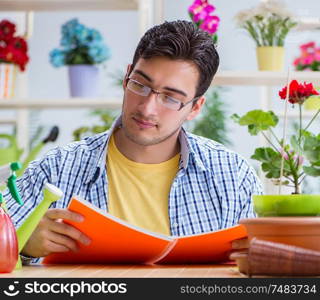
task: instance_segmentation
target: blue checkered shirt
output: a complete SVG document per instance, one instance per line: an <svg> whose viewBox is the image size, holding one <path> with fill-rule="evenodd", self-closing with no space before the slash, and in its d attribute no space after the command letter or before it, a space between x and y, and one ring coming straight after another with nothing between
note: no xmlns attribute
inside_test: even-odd
<svg viewBox="0 0 320 300"><path fill-rule="evenodd" d="M262 194L261 185L254 171L243 158L236 153L227 149L222 145L211 140L189 133L182 129L179 136L181 151L179 169L169 192L168 207L171 235L181 236L213 231L233 226L242 218L254 217L251 194ZM69 144L64 147L58 147L48 152L43 159L34 161L29 166L22 177L17 181L19 190L25 205L19 206L6 191L4 195L9 212L16 227L20 226L24 220L39 203L42 199L42 190L45 182L49 182L60 188L64 193L63 197L51 206L57 208L66 208L73 194L78 195L103 210L108 211L108 181L106 167L106 158L109 139L115 128L121 125L121 118L118 118L109 131Z"/></svg>

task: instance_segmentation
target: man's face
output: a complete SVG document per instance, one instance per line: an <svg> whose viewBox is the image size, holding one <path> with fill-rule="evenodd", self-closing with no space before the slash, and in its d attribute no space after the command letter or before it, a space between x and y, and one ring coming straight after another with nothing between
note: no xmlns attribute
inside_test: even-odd
<svg viewBox="0 0 320 300"><path fill-rule="evenodd" d="M197 105L192 109L192 103L188 104L179 111L173 110L161 105L157 99L158 95L152 92L149 96L139 96L125 87L124 94L124 99L122 109L122 127L127 138L137 144L147 146L158 144L171 138L175 140L184 121L193 119L200 110L201 104ZM148 87L172 97L184 103L188 102L195 97L199 74L197 68L193 63L181 60L172 60L162 57L147 59L139 59L129 77Z"/></svg>

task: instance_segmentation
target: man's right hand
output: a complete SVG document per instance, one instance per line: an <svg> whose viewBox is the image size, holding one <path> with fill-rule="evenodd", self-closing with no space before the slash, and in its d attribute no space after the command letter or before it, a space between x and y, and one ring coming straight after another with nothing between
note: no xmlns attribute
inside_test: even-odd
<svg viewBox="0 0 320 300"><path fill-rule="evenodd" d="M81 222L85 219L80 214L64 209L49 209L43 217L22 250L22 254L24 255L36 257L42 257L54 252L78 251L77 241L87 246L91 242L89 238L81 232L72 226L64 223L62 220L67 220L77 222Z"/></svg>

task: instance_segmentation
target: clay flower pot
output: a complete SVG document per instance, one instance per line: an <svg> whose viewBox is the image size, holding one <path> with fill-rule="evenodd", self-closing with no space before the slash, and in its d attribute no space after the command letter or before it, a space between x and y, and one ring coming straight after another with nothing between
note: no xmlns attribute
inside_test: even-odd
<svg viewBox="0 0 320 300"><path fill-rule="evenodd" d="M249 240L253 238L281 243L314 250L320 251L320 217L266 217L262 218L256 218L242 219L239 223L244 225L247 231Z"/></svg>

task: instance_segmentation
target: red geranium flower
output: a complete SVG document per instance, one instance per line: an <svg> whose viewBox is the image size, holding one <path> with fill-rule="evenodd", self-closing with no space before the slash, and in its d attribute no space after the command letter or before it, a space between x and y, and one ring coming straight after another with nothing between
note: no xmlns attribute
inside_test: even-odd
<svg viewBox="0 0 320 300"><path fill-rule="evenodd" d="M29 58L27 54L28 48L27 44L24 38L18 36L14 36L15 30L15 25L9 21L4 20L0 22L0 62L4 62L16 64L19 66L21 71L25 71L25 67L29 60Z"/></svg>
<svg viewBox="0 0 320 300"><path fill-rule="evenodd" d="M296 80L292 80L289 86L289 97L288 101L293 104L303 104L305 100L307 100L310 96L315 95L319 95L319 94L314 88L312 84L313 83L305 83L301 84ZM279 95L281 99L286 99L287 91L287 86L283 88L283 89L279 91Z"/></svg>
<svg viewBox="0 0 320 300"><path fill-rule="evenodd" d="M2 20L0 23L0 40L6 40L11 39L16 31L16 25L7 20Z"/></svg>

